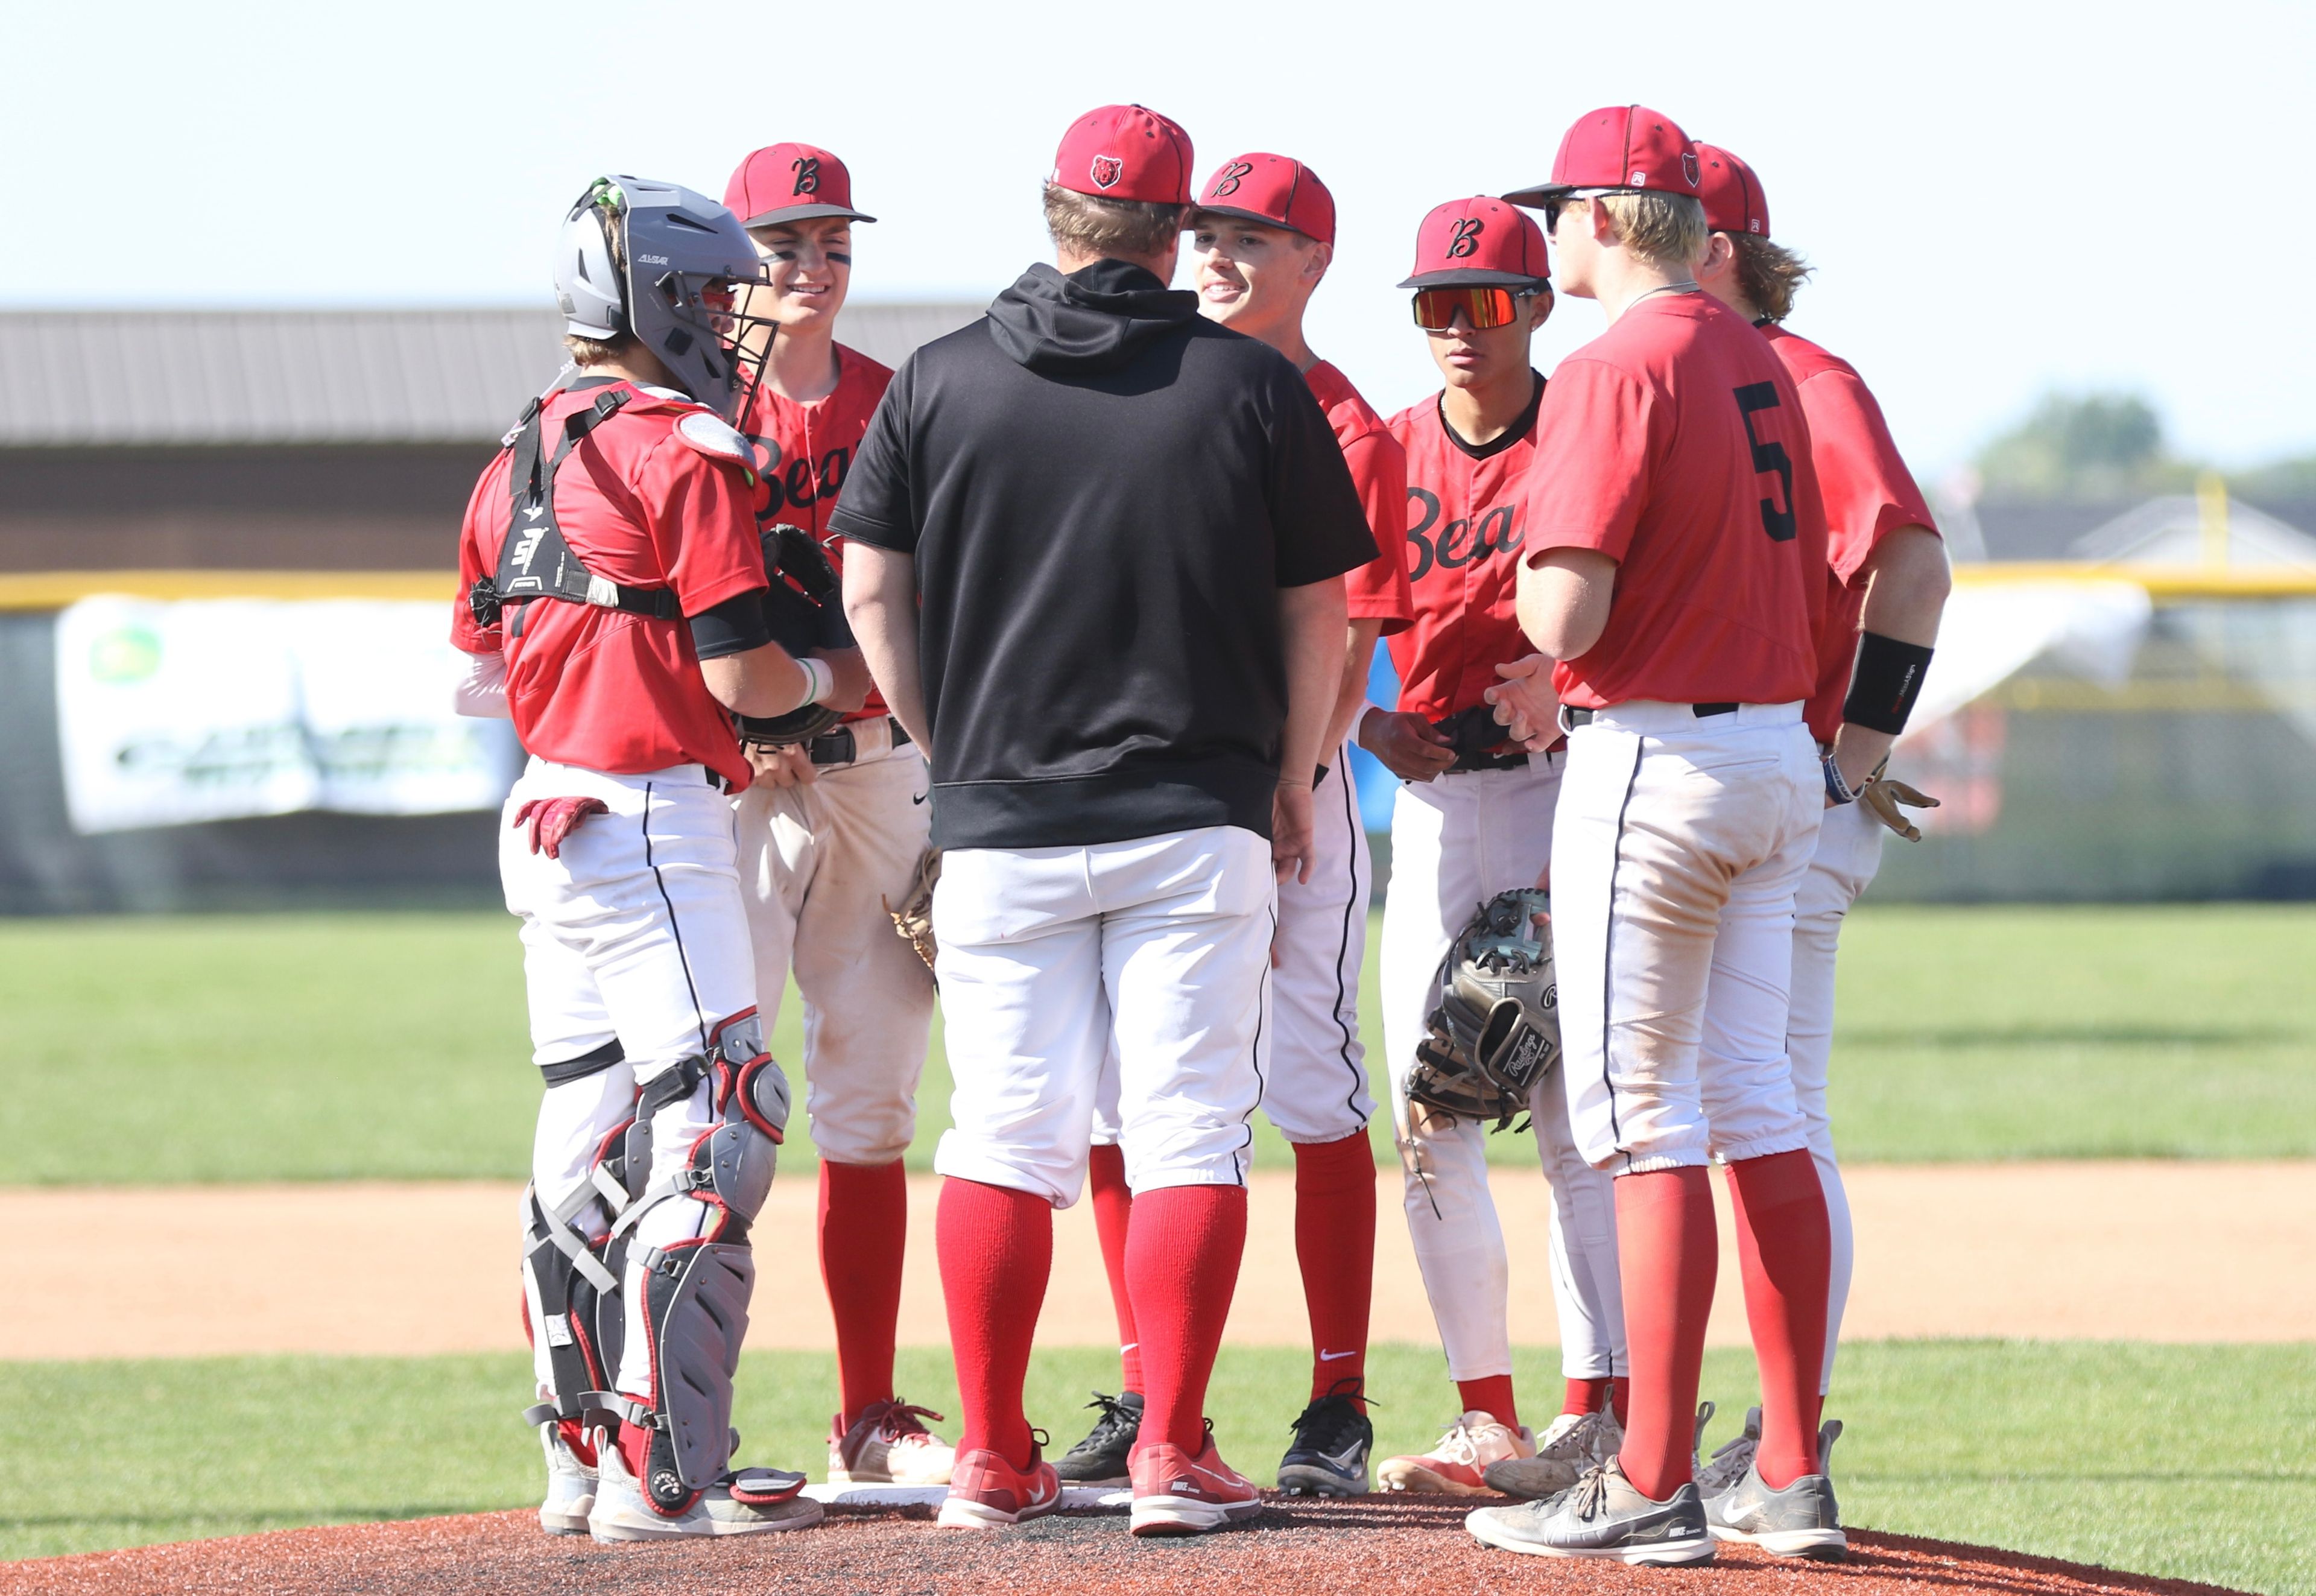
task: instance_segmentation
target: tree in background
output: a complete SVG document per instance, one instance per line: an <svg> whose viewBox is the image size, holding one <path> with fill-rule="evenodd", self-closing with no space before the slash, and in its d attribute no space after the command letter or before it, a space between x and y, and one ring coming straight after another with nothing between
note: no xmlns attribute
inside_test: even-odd
<svg viewBox="0 0 2316 1596"><path fill-rule="evenodd" d="M2022 424L1987 444L1974 461L1987 498L2022 500L2116 500L2182 488L2192 482L2195 468L2169 456L2160 419L2147 399L2133 394L2050 395L2043 398Z"/></svg>

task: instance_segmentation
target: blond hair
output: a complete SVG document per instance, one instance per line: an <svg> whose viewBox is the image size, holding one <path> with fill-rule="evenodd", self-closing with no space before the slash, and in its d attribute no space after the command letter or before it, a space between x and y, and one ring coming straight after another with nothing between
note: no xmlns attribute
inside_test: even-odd
<svg viewBox="0 0 2316 1596"><path fill-rule="evenodd" d="M1693 196L1643 191L1614 192L1599 196L1594 202L1601 205L1611 220L1618 241L1642 261L1659 266L1692 267L1703 258L1709 235L1701 201Z"/></svg>
<svg viewBox="0 0 2316 1596"><path fill-rule="evenodd" d="M1795 291L1814 272L1800 254L1766 238L1748 234L1732 234L1738 285L1742 296L1761 317L1774 323L1783 321L1791 312Z"/></svg>
<svg viewBox="0 0 2316 1596"><path fill-rule="evenodd" d="M1048 232L1057 247L1074 254L1137 260L1164 254L1177 245L1185 214L1184 208L1167 204L1112 199L1082 194L1050 183L1044 187L1044 210Z"/></svg>

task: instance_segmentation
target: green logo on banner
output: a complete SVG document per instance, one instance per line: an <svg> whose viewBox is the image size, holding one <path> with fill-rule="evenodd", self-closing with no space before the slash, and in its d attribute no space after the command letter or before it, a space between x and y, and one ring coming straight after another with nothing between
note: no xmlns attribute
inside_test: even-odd
<svg viewBox="0 0 2316 1596"><path fill-rule="evenodd" d="M124 685L146 680L158 672L162 645L156 633L147 627L129 625L100 637L90 646L89 672L94 682L109 684Z"/></svg>

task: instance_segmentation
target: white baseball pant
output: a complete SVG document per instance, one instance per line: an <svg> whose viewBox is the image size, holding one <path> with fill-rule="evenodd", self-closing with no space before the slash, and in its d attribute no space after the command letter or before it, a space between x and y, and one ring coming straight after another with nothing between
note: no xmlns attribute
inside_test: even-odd
<svg viewBox="0 0 2316 1596"><path fill-rule="evenodd" d="M851 723L860 753L851 762L819 767L815 782L783 789L751 788L735 802L739 866L754 955L754 979L768 1037L778 1017L791 962L804 1005L805 1101L813 1143L824 1158L846 1164L884 1164L903 1156L914 1136L916 1095L925 1059L935 994L932 979L911 945L895 932L884 904L904 904L929 838L928 771L914 745L892 745L888 718Z"/></svg>
<svg viewBox="0 0 2316 1596"><path fill-rule="evenodd" d="M946 850L933 916L956 1126L942 1137L934 1164L940 1173L1038 1194L1065 1208L1081 1195L1106 1058L1116 1054L1120 1133L1128 1185L1135 1192L1184 1184L1243 1184L1271 1004L1269 956L1277 908L1269 843L1251 831L1224 825L1090 846Z"/></svg>
<svg viewBox="0 0 2316 1596"><path fill-rule="evenodd" d="M1271 986L1274 1022L1264 1037L1262 1112L1287 1142L1306 1145L1336 1142L1363 1130L1374 1111L1358 1029L1358 1003L1372 890L1372 862L1346 745L1314 791L1314 847L1310 882L1279 882ZM1093 1135L1095 1145L1112 1146L1119 1141L1118 1072L1110 1060L1098 1094Z"/></svg>
<svg viewBox="0 0 2316 1596"><path fill-rule="evenodd" d="M1836 955L1845 914L1877 873L1887 831L1861 803L1824 810L1816 849L1797 890L1788 1040L1795 1095L1827 1202L1831 1245L1826 1344L1821 1393L1829 1390L1839 1334L1853 1271L1854 1245L1850 1214L1831 1132L1827 1090L1834 1016Z"/></svg>
<svg viewBox="0 0 2316 1596"><path fill-rule="evenodd" d="M1794 702L1699 717L1689 704L1632 702L1602 710L1572 731L1553 846L1554 923L1563 1053L1562 1069L1579 1147L1592 1163L1618 1174L1768 1156L1809 1145L1786 1050L1796 891L1816 845L1823 792L1816 748Z"/></svg>
<svg viewBox="0 0 2316 1596"><path fill-rule="evenodd" d="M1408 1101L1405 1084L1427 1018L1439 1000L1439 970L1453 940L1478 906L1501 891L1534 886L1551 851L1561 755L1535 756L1524 769L1445 773L1426 784L1402 783L1394 807L1391 868L1382 933L1382 1015L1410 1233L1453 1379L1474 1379L1511 1373L1506 1250L1486 1172L1487 1126L1427 1115ZM1626 1366L1611 1178L1580 1156L1570 1130L1564 1094L1548 1075L1530 1105L1538 1156L1551 1188L1550 1255L1564 1373L1570 1378L1599 1378L1625 1373Z"/></svg>
<svg viewBox="0 0 2316 1596"><path fill-rule="evenodd" d="M624 1061L545 1092L534 1144L533 1182L550 1208L585 1183L598 1145L634 1113L637 1089L682 1059L704 1054L717 1025L754 1007L754 984L735 859L731 806L717 780L698 764L622 776L531 759L503 808L499 858L507 907L520 917L535 1063L542 1066L577 1058L617 1039ZM640 1315L644 1253L699 1235L711 1208L698 1202L659 1203L637 1226L623 1289L628 1325L618 1382L624 1392L652 1393L648 1337ZM565 797L597 798L610 812L587 817L561 844L558 860L530 851L528 825L513 822L525 800ZM686 1164L691 1141L717 1124L706 1081L685 1105L681 1134L655 1138L650 1181L657 1184ZM544 1335L536 1338L535 1364L543 1393L552 1380ZM609 1226L600 1207L575 1223L595 1241Z"/></svg>

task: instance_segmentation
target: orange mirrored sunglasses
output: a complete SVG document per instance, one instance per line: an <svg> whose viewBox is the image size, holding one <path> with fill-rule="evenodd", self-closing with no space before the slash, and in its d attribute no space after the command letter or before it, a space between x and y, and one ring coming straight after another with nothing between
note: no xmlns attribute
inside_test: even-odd
<svg viewBox="0 0 2316 1596"><path fill-rule="evenodd" d="M1517 317L1519 300L1531 295L1499 286L1450 286L1420 290L1413 295L1413 318L1418 326L1427 331L1447 331L1450 329L1459 310L1473 330L1484 331L1509 325Z"/></svg>

